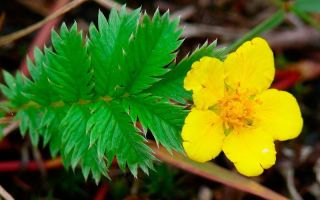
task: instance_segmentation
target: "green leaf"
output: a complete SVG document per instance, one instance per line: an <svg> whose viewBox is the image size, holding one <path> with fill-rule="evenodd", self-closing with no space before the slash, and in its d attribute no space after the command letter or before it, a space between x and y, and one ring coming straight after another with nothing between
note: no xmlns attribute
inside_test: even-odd
<svg viewBox="0 0 320 200"><path fill-rule="evenodd" d="M63 118L59 127L59 131L62 132L61 138L62 138L61 145L62 143L61 151L62 149L63 161L66 166L71 166L73 169L80 163L84 177L87 178L90 171L91 172L96 182L100 181L101 175L107 176L107 167L103 157L99 157L96 145L89 147L89 141L90 135L86 134L86 125L90 115L90 105L81 105L73 104L69 109L67 113L64 118Z"/></svg>
<svg viewBox="0 0 320 200"><path fill-rule="evenodd" d="M43 107L41 111L40 117L40 121L38 124L39 133L43 138L43 145L46 146L49 142L49 146L50 152L53 157L57 156L58 153L63 150L62 140L63 138L63 132L60 128L61 122L63 120L67 113L68 109L68 107L53 107L47 106L49 107ZM20 123L20 129L21 127L22 123L21 125Z"/></svg>
<svg viewBox="0 0 320 200"><path fill-rule="evenodd" d="M3 94L9 99L11 104L15 107L19 107L29 101L28 100L23 94L25 89L25 84L27 80L27 78L23 75L21 73L17 73L15 77L14 77L9 73L3 70L4 80L7 86L0 84L0 88Z"/></svg>
<svg viewBox="0 0 320 200"><path fill-rule="evenodd" d="M302 11L308 12L319 13L320 13L320 1L318 0L296 0L293 6L298 9Z"/></svg>
<svg viewBox="0 0 320 200"><path fill-rule="evenodd" d="M53 125L57 126L58 124L53 121L56 120L54 119L59 120L57 117L55 112L50 108L52 107L46 107L43 112L41 121L39 127L40 125L40 133L43 137L43 146L46 146L49 142L50 141L52 136L51 133L52 129L52 125ZM52 131L56 131L59 129L55 129Z"/></svg>
<svg viewBox="0 0 320 200"><path fill-rule="evenodd" d="M40 125L40 117L39 119L40 112L38 109L30 108L22 110L21 110L16 114L15 119L16 120L20 121L20 131L23 136L26 134L27 130L29 131L29 135L31 140L31 143L35 146L37 146L39 141L39 135L40 137L38 126L39 123Z"/></svg>
<svg viewBox="0 0 320 200"><path fill-rule="evenodd" d="M37 82L41 79L43 75L41 74L43 71L43 66L45 61L45 57L41 50L37 47L34 50L34 64L29 57L28 55L27 58L27 64L28 70L31 76L35 82Z"/></svg>
<svg viewBox="0 0 320 200"><path fill-rule="evenodd" d="M222 57L219 51L213 50L216 46L216 42L209 45L206 43L199 48L196 49L191 55L186 57L177 64L171 64L169 72L162 76L160 81L152 85L152 86L143 92L147 93L151 93L153 95L171 99L177 102L184 104L186 99L191 99L191 92L186 91L183 86L183 81L187 73L191 68L191 66L194 62L199 60L205 56Z"/></svg>
<svg viewBox="0 0 320 200"><path fill-rule="evenodd" d="M312 15L312 13L308 13L310 12L303 10L305 9L300 9L300 7L293 5L295 6L291 7L291 12L298 16L301 19L308 24L313 27L317 30L320 31L320 24Z"/></svg>
<svg viewBox="0 0 320 200"><path fill-rule="evenodd" d="M136 97L130 97L125 100L126 106L133 120L138 118L144 129L150 129L156 141L165 147L169 150L173 149L174 150L182 152L183 150L182 146L182 142L180 133L187 113L182 107L174 105L165 100L154 97L146 96L140 96Z"/></svg>
<svg viewBox="0 0 320 200"><path fill-rule="evenodd" d="M147 146L145 137L139 133L135 125L138 118L146 130L150 129L156 140L170 150L182 151L180 132L186 113L183 108L172 104L167 99L158 97L145 90L160 80L164 80L168 71L174 72L169 65L175 58L177 49L183 42L179 39L182 30L178 28L179 20L170 20L168 12L162 16L157 11L152 19L145 14L139 22L140 9L127 13L124 6L121 11L111 10L108 21L100 12L97 29L94 25L89 26L90 39L82 36L82 33L77 31L76 23L69 30L64 23L58 32L52 30L52 48L44 48L44 53L37 47L34 52L34 62L27 58L27 63L32 79L28 79L19 72L15 77L8 73L4 74L6 85L0 85L1 89L10 102L1 104L17 112L16 119L20 121L21 134L25 135L28 131L33 145L37 145L41 136L43 140L43 146L48 145L52 156L61 154L64 165L74 169L80 164L84 176L88 177L91 173L97 183L102 175L107 176L107 170L115 157L121 169L128 168L135 177L140 169L146 173L153 168L154 155L151 149ZM178 76L180 69L191 67L184 63L184 67L178 67L178 74L171 77ZM175 91L169 91L170 95Z"/></svg>
<svg viewBox="0 0 320 200"><path fill-rule="evenodd" d="M44 66L48 64L47 59L38 47L34 51L35 63L32 62L28 56L27 59L27 63L28 69L32 78L32 81L27 81L25 90L24 95L25 96L30 100L40 104L46 106L56 101L58 101L59 97L57 93L53 90L48 80L48 75L46 71ZM52 53L50 49L46 49L47 53L51 52Z"/></svg>
<svg viewBox="0 0 320 200"><path fill-rule="evenodd" d="M90 115L89 114L89 110L86 106L77 104L73 104L70 108L65 116L62 120L59 128L62 133L62 141L64 148L64 154L69 154L72 150L76 150L78 146L76 146L78 142L84 140L88 140L89 138L86 134L86 124Z"/></svg>
<svg viewBox="0 0 320 200"><path fill-rule="evenodd" d="M128 79L123 76L125 74L123 64L125 63L124 56L129 44L129 40L132 34L136 29L140 13L140 9L137 9L130 13L127 13L124 5L119 13L114 9L111 10L108 22L102 13L103 12L99 12L98 23L99 30L98 31L94 25L91 25L89 30L90 38L88 49L90 53L92 62L92 66L94 70L95 84L95 90L99 96L103 96L107 95L112 96L120 92L123 88L124 82Z"/></svg>
<svg viewBox="0 0 320 200"><path fill-rule="evenodd" d="M109 123L112 118L108 111L107 105L105 102L101 101L93 105L91 113L91 117L89 119L87 123L86 129L86 133L90 136L90 146L94 145L98 140L98 148L97 152L100 158L101 157L102 157L106 151L107 147L112 148L112 138L113 134L112 130L108 130ZM108 160L108 162L112 162L112 160Z"/></svg>
<svg viewBox="0 0 320 200"><path fill-rule="evenodd" d="M12 75L8 72L7 71L3 71L3 74L4 80L6 84L11 90L15 89L15 85L16 81Z"/></svg>
<svg viewBox="0 0 320 200"><path fill-rule="evenodd" d="M126 65L128 68L126 72L130 75L129 81L127 83L127 92L131 94L136 94L149 87L154 83L158 81L160 76L166 73L168 71L164 67L174 60L175 56L175 52L182 42L179 38L182 32L178 27L179 20L177 19L171 21L168 12L161 16L157 10L152 19L145 14L140 25L139 24L137 32L134 37L134 38L129 47L126 57L127 61Z"/></svg>
<svg viewBox="0 0 320 200"><path fill-rule="evenodd" d="M82 168L82 172L85 178L87 179L90 170L95 180L96 184L98 184L101 178L101 175L108 176L107 173L107 168L103 160L99 160L97 157L97 152L95 148L91 148L87 150L83 156L81 164Z"/></svg>
<svg viewBox="0 0 320 200"><path fill-rule="evenodd" d="M87 136L85 139L79 140L76 143L76 149L73 150L72 153L68 154L71 156L70 159L70 163L72 168L75 169L75 168L83 157L83 156L87 150L88 152L89 146L89 139ZM99 158L99 162L104 159L101 159L96 153L95 157ZM105 163L104 164L105 166Z"/></svg>
<svg viewBox="0 0 320 200"><path fill-rule="evenodd" d="M45 52L48 60L48 64L46 68L49 80L54 90L59 94L61 99L66 102L76 102L80 100L86 100L92 97L93 82L92 84L92 72L90 64L90 60L87 52L87 48L83 45L82 33L77 32L77 27L76 22L69 31L65 24L62 25L60 31L60 35L54 31L52 31L52 43L54 48L54 52L48 51Z"/></svg>
<svg viewBox="0 0 320 200"><path fill-rule="evenodd" d="M117 158L119 165L123 167L123 165L127 164L132 174L136 177L137 175L137 169L140 168L146 173L148 172L148 168L152 168L152 162L155 158L151 155L152 151L144 142L146 141L143 136L139 135L134 127L130 118L123 108L119 103L115 101L110 102L105 104L105 109L106 113L105 117L109 119L106 127L105 134L111 134L112 139L107 141L98 140L107 144L98 144L98 146L105 145L107 146L106 152L114 152ZM111 137L109 136L103 136L106 137ZM111 146L108 145L110 142ZM110 162L113 160L109 160Z"/></svg>

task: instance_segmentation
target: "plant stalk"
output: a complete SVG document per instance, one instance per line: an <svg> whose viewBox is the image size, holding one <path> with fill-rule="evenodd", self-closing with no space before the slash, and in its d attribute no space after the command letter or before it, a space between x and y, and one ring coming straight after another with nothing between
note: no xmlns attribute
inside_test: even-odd
<svg viewBox="0 0 320 200"><path fill-rule="evenodd" d="M240 45L249 40L259 35L272 29L282 23L285 17L285 11L283 10L279 10L267 19L258 25L249 32L246 34L241 38L237 40L233 43L227 48L226 47L225 53L227 54L237 49Z"/></svg>

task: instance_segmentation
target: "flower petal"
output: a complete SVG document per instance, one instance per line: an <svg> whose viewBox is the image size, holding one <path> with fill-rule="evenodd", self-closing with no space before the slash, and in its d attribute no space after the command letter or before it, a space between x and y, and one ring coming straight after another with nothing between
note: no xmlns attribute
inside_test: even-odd
<svg viewBox="0 0 320 200"><path fill-rule="evenodd" d="M204 57L199 61L193 63L192 68L188 73L184 81L184 86L186 90L193 90L193 99L195 104L198 109L207 109L211 106L215 104L219 99L223 97L224 93L224 72L223 65L221 61L215 58L209 57Z"/></svg>
<svg viewBox="0 0 320 200"><path fill-rule="evenodd" d="M203 111L193 108L185 120L185 124L183 127L182 132L183 146L187 155L191 159L200 162L205 162L210 160L216 157L221 151L223 140L225 136L223 130L222 125L219 121L218 116L213 112L209 111Z"/></svg>
<svg viewBox="0 0 320 200"><path fill-rule="evenodd" d="M271 134L275 140L279 140L281 141L295 138L299 135L302 129L303 123L299 106L294 96L287 92L274 89L267 90L257 97L261 103L257 111L258 124L257 125L264 129L267 133Z"/></svg>
<svg viewBox="0 0 320 200"><path fill-rule="evenodd" d="M238 87L245 90L249 89L251 91L257 93L269 88L274 78L275 70L274 64L273 53L269 46L265 40L261 38L254 38L253 40L246 42L239 47L234 53L229 54L224 62L226 77L226 82L231 88L235 89Z"/></svg>
<svg viewBox="0 0 320 200"><path fill-rule="evenodd" d="M232 132L225 138L224 143L222 148L224 152L228 159L232 161L239 172L244 175L249 176L256 176L262 174L263 170L271 167L275 163L276 157L276 153L274 145L273 138L268 134L264 132L260 129L252 128L241 129L241 132Z"/></svg>

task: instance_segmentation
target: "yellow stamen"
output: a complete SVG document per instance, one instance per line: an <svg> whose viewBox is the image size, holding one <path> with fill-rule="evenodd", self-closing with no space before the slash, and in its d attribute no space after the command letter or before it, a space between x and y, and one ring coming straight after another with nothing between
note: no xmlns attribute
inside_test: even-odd
<svg viewBox="0 0 320 200"><path fill-rule="evenodd" d="M253 126L255 122L255 108L258 102L252 98L252 94L248 92L241 92L238 90L225 90L225 97L220 100L217 104L217 112L223 122L224 126L226 130L230 130L239 129L247 127Z"/></svg>

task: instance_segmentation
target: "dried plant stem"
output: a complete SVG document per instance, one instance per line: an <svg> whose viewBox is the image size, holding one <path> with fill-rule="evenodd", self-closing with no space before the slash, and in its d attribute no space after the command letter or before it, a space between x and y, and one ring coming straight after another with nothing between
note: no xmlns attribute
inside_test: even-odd
<svg viewBox="0 0 320 200"><path fill-rule="evenodd" d="M46 24L48 22L66 13L82 4L89 0L75 0L71 2L62 7L47 17L40 21L24 29L18 31L11 34L0 37L0 46L2 46L10 43L16 40L29 34L38 29L42 26Z"/></svg>
<svg viewBox="0 0 320 200"><path fill-rule="evenodd" d="M44 25L48 22L62 15L79 6L85 2L90 1L88 0L74 0L57 10L47 17L40 21L28 27L13 33L0 37L0 47L10 43L31 33L38 29ZM93 1L104 7L108 9L115 8L118 10L122 9L121 8L121 4L115 2L110 0L91 0ZM126 9L129 12L133 10L127 7Z"/></svg>
<svg viewBox="0 0 320 200"><path fill-rule="evenodd" d="M101 6L107 9L116 8L114 9L120 10L122 6L122 5L114 1L108 0L92 0L97 3ZM126 9L129 13L130 12L133 10L130 8L126 7Z"/></svg>
<svg viewBox="0 0 320 200"><path fill-rule="evenodd" d="M2 198L1 197L0 199L4 198L3 199L5 200L14 200L14 199L0 184L0 195Z"/></svg>
<svg viewBox="0 0 320 200"><path fill-rule="evenodd" d="M231 172L212 163L200 163L192 161L187 158L183 155L175 152L172 154L168 153L163 147L159 147L153 142L149 141L149 145L155 153L154 155L160 160L171 165L199 176L205 178L209 180L215 181L234 188L256 195L265 199L280 200L288 200L287 198L257 183L252 180L245 178L244 177Z"/></svg>
<svg viewBox="0 0 320 200"><path fill-rule="evenodd" d="M4 117L0 118L0 124L7 124L11 122L12 121L12 117L10 116L8 117Z"/></svg>
<svg viewBox="0 0 320 200"><path fill-rule="evenodd" d="M47 175L45 165L43 161L42 156L38 148L34 147L32 147L32 152L34 159L35 163L36 163L40 172L43 178L44 177Z"/></svg>
<svg viewBox="0 0 320 200"><path fill-rule="evenodd" d="M197 10L195 6L191 5L189 6L187 6L182 9L176 11L171 14L171 18L173 19L176 18L180 18L181 21L184 21L189 18L195 14Z"/></svg>
<svg viewBox="0 0 320 200"><path fill-rule="evenodd" d="M50 11L50 9L46 6L44 1L34 0L35 1L25 0L17 0L18 4L19 3L30 10L34 12L43 16L45 16L49 15Z"/></svg>
<svg viewBox="0 0 320 200"><path fill-rule="evenodd" d="M5 129L4 127L3 133L3 137L7 136L9 134L13 131L17 129L19 126L19 122L14 122L10 123Z"/></svg>

